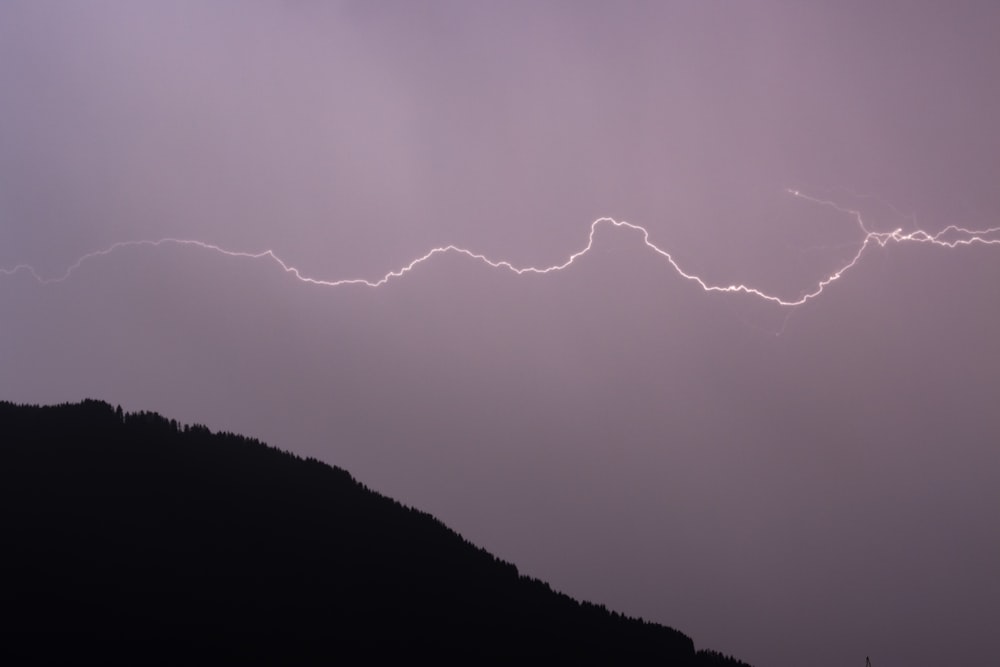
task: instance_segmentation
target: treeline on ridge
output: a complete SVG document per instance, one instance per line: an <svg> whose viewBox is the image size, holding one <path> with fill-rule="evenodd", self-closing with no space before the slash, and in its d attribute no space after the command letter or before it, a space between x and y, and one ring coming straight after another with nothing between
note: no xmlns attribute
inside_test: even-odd
<svg viewBox="0 0 1000 667"><path fill-rule="evenodd" d="M576 601L476 547L432 517L365 488L342 469L292 455L252 439L179 423L149 412L126 413L101 401L40 407L0 403L0 504L4 528L4 617L0 659L7 664L74 662L139 663L218 660L305 662L351 658L431 658L439 661L504 660L615 664L626 663L732 667L746 664L713 651L696 651L690 638L671 628L624 616L599 605Z"/></svg>

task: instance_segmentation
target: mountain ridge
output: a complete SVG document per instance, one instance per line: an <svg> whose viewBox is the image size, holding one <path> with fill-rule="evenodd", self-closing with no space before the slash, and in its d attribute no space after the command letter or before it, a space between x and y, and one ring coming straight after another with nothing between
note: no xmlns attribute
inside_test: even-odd
<svg viewBox="0 0 1000 667"><path fill-rule="evenodd" d="M182 659L302 662L349 657L432 657L447 661L475 659L542 659L591 663L646 662L675 665L746 665L713 651L696 651L692 640L679 631L607 610L604 606L574 600L469 542L437 519L367 488L344 470L310 458L302 458L251 438L179 423L151 412L125 413L100 400L52 406L29 406L0 402L0 475L7 562L5 644L0 654L24 662L60 662L84 656L106 662L171 662Z"/></svg>

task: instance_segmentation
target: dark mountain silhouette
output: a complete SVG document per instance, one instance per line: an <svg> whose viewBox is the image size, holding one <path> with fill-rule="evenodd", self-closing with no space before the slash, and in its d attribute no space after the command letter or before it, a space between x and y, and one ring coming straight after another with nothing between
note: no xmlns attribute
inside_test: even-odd
<svg viewBox="0 0 1000 667"><path fill-rule="evenodd" d="M0 508L3 570L0 663L117 663L252 661L289 663L388 658L461 662L504 661L731 666L745 664L712 651L696 651L690 638L677 631L573 600L469 543L434 518L366 489L346 472L311 459L302 459L245 437L186 426L152 413L125 414L100 401L45 407L0 404Z"/></svg>

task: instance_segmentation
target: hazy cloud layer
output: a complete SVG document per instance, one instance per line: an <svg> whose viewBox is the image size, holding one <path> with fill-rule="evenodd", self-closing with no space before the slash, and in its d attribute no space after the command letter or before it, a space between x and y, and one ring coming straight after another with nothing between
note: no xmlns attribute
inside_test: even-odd
<svg viewBox="0 0 1000 667"><path fill-rule="evenodd" d="M567 592L677 627L697 641L761 665L906 664L978 664L992 656L998 617L1000 470L997 427L1000 249L895 245L869 252L858 267L814 302L791 312L743 296L706 295L645 249L637 233L600 228L594 251L565 273L516 277L455 256L441 257L382 289L302 286L271 263L225 258L191 248L133 249L84 264L69 282L41 287L25 272L0 278L0 398L38 403L96 397L240 432L346 467L372 487L433 513L474 541ZM794 299L852 256L863 236L852 217L787 195L789 187L860 210L873 230L990 226L1000 224L1000 41L1000 13L991 2L263 3L4 3L0 8L0 268L30 262L42 275L58 275L79 256L121 240L182 236L253 252L269 249L316 278L378 277L439 245L453 243L522 265L557 264L585 244L590 221L605 214L640 224L687 269L718 285L740 281Z"/></svg>

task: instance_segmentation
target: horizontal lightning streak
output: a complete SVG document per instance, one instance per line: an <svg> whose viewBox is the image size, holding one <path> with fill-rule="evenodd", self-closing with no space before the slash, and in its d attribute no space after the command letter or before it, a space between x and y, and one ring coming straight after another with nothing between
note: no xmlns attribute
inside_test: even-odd
<svg viewBox="0 0 1000 667"><path fill-rule="evenodd" d="M358 278L327 280L307 276L269 250L255 253L229 250L217 245L190 239L169 238L117 242L107 248L85 254L68 267L62 276L44 278L29 264L21 264L9 269L0 269L0 274L5 275L27 272L43 285L65 282L86 262L109 255L119 250L137 247L158 247L166 245L192 246L230 257L272 260L284 271L304 283L327 287L359 285L375 288L401 277L435 256L450 253L462 255L497 269L506 269L518 275L531 274L545 274L566 269L593 249L596 230L603 225L637 231L641 234L645 246L666 260L679 276L698 285L706 292L746 294L785 307L799 306L817 297L832 283L838 280L857 264L867 249L875 244L883 248L890 243L926 243L951 249L974 244L1000 245L1000 226L976 231L952 224L934 234L921 230L906 233L900 228L890 232L871 231L866 226L860 211L842 207L833 201L815 198L793 189L787 189L788 194L819 206L828 207L853 218L864 235L855 254L846 264L817 282L813 289L794 299L783 298L744 284L713 285L696 275L684 271L670 253L651 242L648 230L641 226L607 217L598 218L591 223L587 243L582 249L571 254L564 262L545 267L518 267L505 260L495 261L483 254L453 245L436 247L397 270L388 273L376 280Z"/></svg>

